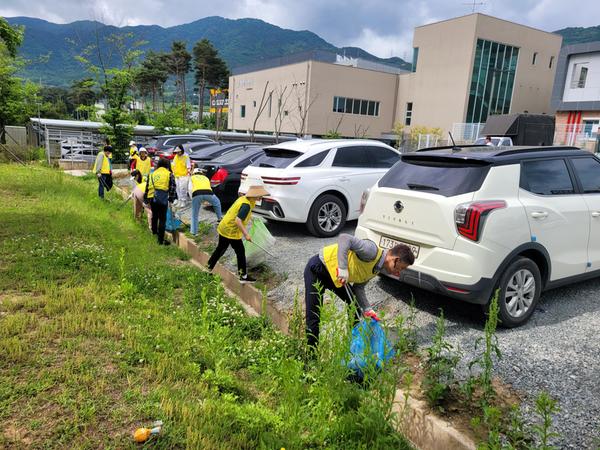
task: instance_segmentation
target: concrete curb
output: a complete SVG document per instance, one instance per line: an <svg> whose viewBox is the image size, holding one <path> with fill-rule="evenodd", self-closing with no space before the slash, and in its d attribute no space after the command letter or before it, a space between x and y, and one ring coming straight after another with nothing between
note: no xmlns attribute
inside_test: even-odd
<svg viewBox="0 0 600 450"><path fill-rule="evenodd" d="M432 414L424 401L417 399L410 395L406 396L403 390L397 389L392 410L400 417L398 429L416 448L423 450L475 450L476 446L474 441L468 436L456 429L448 422ZM284 333L288 334L288 315L274 307L270 301L261 292L251 285L240 283L238 276L219 263L214 268L213 272L221 277L224 287L236 295L243 304L248 306L257 313L267 315L274 325ZM178 231L172 233L173 239L180 249L190 256L194 264L200 267L205 267L210 256L205 252L199 249L194 241L186 237L184 233ZM121 194L125 200L129 195L122 189L115 185L115 190Z"/></svg>

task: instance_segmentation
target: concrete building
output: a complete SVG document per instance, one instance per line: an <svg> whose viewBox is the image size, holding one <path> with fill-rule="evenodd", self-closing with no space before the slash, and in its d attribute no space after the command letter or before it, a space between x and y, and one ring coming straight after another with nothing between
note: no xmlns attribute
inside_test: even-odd
<svg viewBox="0 0 600 450"><path fill-rule="evenodd" d="M560 36L477 13L415 28L414 36L413 71L409 72L357 59L349 59L321 52L301 54L236 69L230 78L229 127L241 131L250 130L313 135L319 136L334 131L346 137L393 138L394 124L401 123L407 131L416 126L441 129L443 135L454 130L460 140L474 136L490 114L527 112L545 114L550 112L550 99L561 40Z"/></svg>
<svg viewBox="0 0 600 450"><path fill-rule="evenodd" d="M600 42L595 42L571 45L563 47L558 58L557 71L552 98L552 107L556 112L555 143L579 146L591 150L600 151Z"/></svg>

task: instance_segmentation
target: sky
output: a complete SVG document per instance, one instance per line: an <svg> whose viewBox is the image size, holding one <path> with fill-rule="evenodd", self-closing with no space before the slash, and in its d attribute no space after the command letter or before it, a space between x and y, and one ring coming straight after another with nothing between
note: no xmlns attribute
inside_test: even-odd
<svg viewBox="0 0 600 450"><path fill-rule="evenodd" d="M463 0L272 0L90 0L62 0L55 2L44 0L0 0L0 16L7 17L22 16L35 17L59 24L88 19L118 26L146 24L156 24L165 27L186 23L208 16L222 16L232 19L252 17L257 18L281 27L296 30L310 30L336 46L358 46L380 57L400 56L407 60L411 58L413 27L471 13L473 1ZM600 0L474 0L476 11L548 31L553 31L567 27L586 27L600 25Z"/></svg>

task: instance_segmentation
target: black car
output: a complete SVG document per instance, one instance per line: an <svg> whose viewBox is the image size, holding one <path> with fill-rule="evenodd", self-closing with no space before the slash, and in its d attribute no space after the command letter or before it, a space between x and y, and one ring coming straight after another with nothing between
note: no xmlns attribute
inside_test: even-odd
<svg viewBox="0 0 600 450"><path fill-rule="evenodd" d="M207 177L210 178L213 191L219 198L224 205L231 205L238 197L238 192L240 184L242 171L250 164L257 161L265 155L263 149L255 144L251 146L239 147L209 162L200 163L199 167L205 171Z"/></svg>
<svg viewBox="0 0 600 450"><path fill-rule="evenodd" d="M238 142L234 143L219 143L198 148L190 153L191 160L199 166L202 162L210 161L237 149L243 148L251 146L256 147L257 143L247 142Z"/></svg>
<svg viewBox="0 0 600 450"><path fill-rule="evenodd" d="M213 143L215 142L206 136L190 134L188 135L168 135L156 136L147 143L145 148L147 149L150 156L165 157L172 160L172 151L178 144L195 143L204 142Z"/></svg>

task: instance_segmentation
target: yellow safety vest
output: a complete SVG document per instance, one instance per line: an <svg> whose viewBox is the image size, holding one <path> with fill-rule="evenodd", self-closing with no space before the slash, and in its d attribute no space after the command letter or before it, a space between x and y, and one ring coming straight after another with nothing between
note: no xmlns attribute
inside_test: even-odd
<svg viewBox="0 0 600 450"><path fill-rule="evenodd" d="M141 176L146 176L150 174L151 168L151 159L147 156L143 161L139 156L135 155L136 163L135 168L143 175Z"/></svg>
<svg viewBox="0 0 600 450"><path fill-rule="evenodd" d="M251 212L255 205L255 201L251 201L244 196L238 198L225 214L218 226L217 230L220 235L229 239L242 239L243 234L236 224L235 220L242 205L246 204L249 205L251 210L246 219L242 221L245 228L251 219Z"/></svg>
<svg viewBox="0 0 600 450"><path fill-rule="evenodd" d="M100 171L101 174L110 174L111 172L110 163L109 159L104 152L101 152L102 158L102 163ZM93 171L95 173L97 173L97 159L95 160Z"/></svg>
<svg viewBox="0 0 600 450"><path fill-rule="evenodd" d="M188 159L189 161L189 156L185 155L179 156L181 155L176 155L173 160L172 170L175 177L182 177L187 175L188 171L187 164Z"/></svg>
<svg viewBox="0 0 600 450"><path fill-rule="evenodd" d="M364 283L368 281L376 275L373 270L375 266L381 257L383 250L378 248L377 257L372 261L361 261L353 251L349 251L348 256L348 273L349 271L348 283ZM333 282L336 287L341 287L342 285L337 278L338 258L338 244L333 244L323 248L323 256L325 264Z"/></svg>
<svg viewBox="0 0 600 450"><path fill-rule="evenodd" d="M205 191L212 191L210 181L206 176L202 175L194 175L191 177L192 189L192 195L194 194L193 193L200 190Z"/></svg>
<svg viewBox="0 0 600 450"><path fill-rule="evenodd" d="M163 167L159 167L161 168L156 169L153 173L149 175L148 182L148 198L153 198L155 189L165 191L169 191L169 183L171 174L169 170Z"/></svg>
<svg viewBox="0 0 600 450"><path fill-rule="evenodd" d="M137 146L133 145L134 146L130 146L130 158L132 158L137 155L138 155L138 151Z"/></svg>

